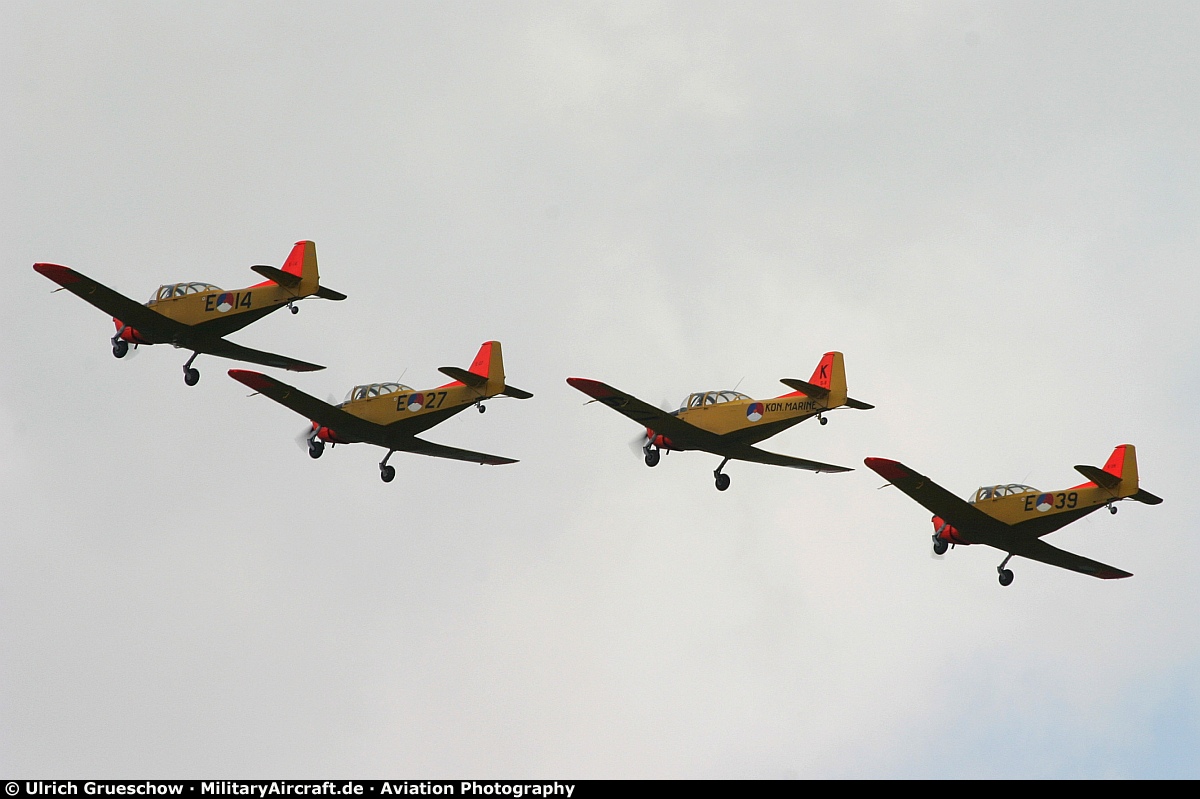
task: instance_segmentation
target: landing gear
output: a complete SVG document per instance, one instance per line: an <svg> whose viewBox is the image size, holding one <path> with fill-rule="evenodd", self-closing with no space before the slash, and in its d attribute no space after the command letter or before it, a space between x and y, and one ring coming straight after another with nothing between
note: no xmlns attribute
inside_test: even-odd
<svg viewBox="0 0 1200 799"><path fill-rule="evenodd" d="M819 423L823 426L828 423L828 419L824 417L819 413L817 416Z"/></svg>
<svg viewBox="0 0 1200 799"><path fill-rule="evenodd" d="M295 315L299 312L299 308L293 303L288 303L288 307L291 313L291 314Z"/></svg>
<svg viewBox="0 0 1200 799"><path fill-rule="evenodd" d="M389 450L387 454L379 465L381 479L386 483L391 482L395 477L395 468L387 464L387 462L394 450Z"/></svg>
<svg viewBox="0 0 1200 799"><path fill-rule="evenodd" d="M308 451L311 458L315 459L320 458L323 453L325 446L325 442L317 438L309 439L308 447Z"/></svg>
<svg viewBox="0 0 1200 799"><path fill-rule="evenodd" d="M729 460L727 456L721 463L719 467L714 471L715 483L717 491L724 491L728 489L731 481L729 476L722 473L722 470Z"/></svg>
<svg viewBox="0 0 1200 799"><path fill-rule="evenodd" d="M200 353L195 351L183 367L185 384L189 386L194 386L200 381L200 375L199 371L191 366L193 362Z"/></svg>
<svg viewBox="0 0 1200 799"><path fill-rule="evenodd" d="M1117 513L1118 509L1115 505L1110 504L1108 507L1110 514L1116 515L1115 514Z"/></svg>
<svg viewBox="0 0 1200 799"><path fill-rule="evenodd" d="M649 445L643 448L645 458L645 462L648 467L654 467L659 463L661 455L659 450Z"/></svg>
<svg viewBox="0 0 1200 799"><path fill-rule="evenodd" d="M481 401L476 404L477 409L480 414L485 413L486 408Z"/></svg>
<svg viewBox="0 0 1200 799"><path fill-rule="evenodd" d="M1008 586L1013 582L1014 578L1013 572L1005 567L1013 555L1009 554L997 568L998 576L998 580L1001 586Z"/></svg>
<svg viewBox="0 0 1200 799"><path fill-rule="evenodd" d="M126 329L128 329L128 325L123 324L117 332L111 339L113 355L117 358L122 358L128 353L128 343L121 338Z"/></svg>
<svg viewBox="0 0 1200 799"><path fill-rule="evenodd" d="M949 548L949 542L934 536L933 545L933 550L934 554L940 556L945 554Z"/></svg>

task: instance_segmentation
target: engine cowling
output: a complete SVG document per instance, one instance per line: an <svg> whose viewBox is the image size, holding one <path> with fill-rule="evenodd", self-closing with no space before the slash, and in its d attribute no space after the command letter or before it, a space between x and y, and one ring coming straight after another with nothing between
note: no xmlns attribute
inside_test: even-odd
<svg viewBox="0 0 1200 799"><path fill-rule="evenodd" d="M320 440L332 444L344 444L348 443L338 438L335 432L329 428L318 424L317 422L311 422L313 428L316 432L315 437Z"/></svg>
<svg viewBox="0 0 1200 799"><path fill-rule="evenodd" d="M657 434L652 430L647 427L646 434L648 445L652 445L664 449L673 449L670 439L663 435Z"/></svg>
<svg viewBox="0 0 1200 799"><path fill-rule="evenodd" d="M953 544L960 545L969 545L970 542L963 540L956 529L938 515L932 516L932 522L935 529L935 537Z"/></svg>

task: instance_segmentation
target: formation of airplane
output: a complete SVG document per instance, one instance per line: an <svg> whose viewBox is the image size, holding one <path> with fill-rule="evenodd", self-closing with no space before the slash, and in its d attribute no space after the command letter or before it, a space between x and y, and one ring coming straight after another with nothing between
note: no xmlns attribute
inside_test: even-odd
<svg viewBox="0 0 1200 799"><path fill-rule="evenodd" d="M225 337L284 306L297 313L296 302L311 297L343 301L347 296L320 285L314 242L298 241L281 268L260 265L250 267L266 280L235 292L198 282L165 284L143 305L66 266L34 263L37 272L113 317L116 332L111 339L113 356L123 358L132 346L167 344L193 352L183 367L185 384L195 386L201 375L192 364L201 353L293 371L319 371L322 366L236 344ZM899 461L867 457L864 464L933 513L933 550L938 556L957 545L985 544L1007 553L997 570L1001 586L1011 585L1014 573L1006 566L1015 555L1103 579L1129 578L1130 573L1051 546L1042 537L1104 507L1116 514L1116 502L1129 499L1156 506L1163 500L1139 487L1135 448L1128 444L1118 446L1103 467L1075 466L1088 482L1050 493L1017 483L981 487L965 502ZM868 410L875 407L848 396L842 352L826 352L809 380L781 379L792 392L759 400L733 390L694 392L674 411L663 410L598 380L569 377L566 383L645 427L638 440L647 467L657 466L663 452L698 450L723 458L713 474L718 491L728 490L731 478L722 471L731 459L819 472L848 472L849 468L766 451L754 445L815 416L825 426L828 412L841 408ZM355 385L342 403L325 402L261 372L231 368L232 378L309 419L304 438L311 459L319 458L327 445L369 443L388 450L379 465L381 480L391 483L397 471L387 462L396 451L491 465L515 463L514 459L436 444L417 436L471 406L484 413L484 402L500 395L528 400L533 394L506 384L500 341L485 341L469 368L439 367L451 382L420 391L395 381Z"/></svg>
<svg viewBox="0 0 1200 799"><path fill-rule="evenodd" d="M332 300L345 300L347 295L320 286L315 245L311 240L296 243L281 269L264 265L250 267L267 280L243 289L228 292L211 284L196 281L161 285L146 304L139 303L68 267L46 263L33 264L36 271L113 317L116 333L111 339L113 356L123 358L131 346L167 344L193 352L183 367L184 382L191 387L199 382L200 372L192 365L198 355L205 354L295 371L321 370L322 366L239 345L227 340L226 336L285 306L297 314L296 302L312 296Z"/></svg>
<svg viewBox="0 0 1200 799"><path fill-rule="evenodd" d="M808 381L786 378L780 381L794 391L770 399L758 400L731 390L698 392L690 394L681 407L674 411L664 411L602 382L583 378L567 378L568 384L645 427L645 440L642 446L646 465L652 468L659 463L661 453L676 450L698 450L722 456L723 460L714 472L716 489L724 491L730 486L730 477L721 471L730 460L739 460L819 472L847 472L850 468L769 452L753 445L815 416L823 426L827 422L824 413L842 407L867 410L875 406L848 397L842 352L826 352Z"/></svg>
<svg viewBox="0 0 1200 799"><path fill-rule="evenodd" d="M1125 444L1116 447L1103 468L1079 464L1074 468L1089 480L1070 488L1046 492L1022 484L1005 484L980 487L966 500L960 499L925 476L896 461L880 458L865 458L865 464L934 514L933 551L942 556L953 545L984 544L1008 553L997 569L1000 584L1005 587L1013 582L1013 572L1005 567L1013 556L1018 556L1103 579L1117 579L1132 576L1129 572L1059 549L1041 540L1045 536L1106 506L1113 515L1117 512L1116 502L1129 499L1152 505L1161 503L1162 499L1139 487L1136 453L1133 445Z"/></svg>
<svg viewBox="0 0 1200 799"><path fill-rule="evenodd" d="M418 434L473 406L481 413L485 411L484 401L500 395L523 399L532 398L531 393L506 384L500 341L483 343L469 369L442 366L438 370L452 378L450 382L422 392L394 381L353 386L343 403L335 405L324 402L272 377L249 370L229 370L229 376L311 420L311 432L307 434L308 452L312 458L320 458L327 444L369 443L387 449L387 454L379 464L381 480L392 482L396 469L387 463L393 453L400 451L490 465L516 463L513 459L440 445L417 438Z"/></svg>

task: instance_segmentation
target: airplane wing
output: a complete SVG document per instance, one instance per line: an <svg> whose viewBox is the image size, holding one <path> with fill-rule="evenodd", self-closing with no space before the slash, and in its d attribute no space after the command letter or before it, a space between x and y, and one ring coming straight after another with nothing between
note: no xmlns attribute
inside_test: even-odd
<svg viewBox="0 0 1200 799"><path fill-rule="evenodd" d="M1013 541L1008 548L1011 554L1102 579L1118 579L1133 576L1130 573L1066 551L1055 547L1036 537L1026 540Z"/></svg>
<svg viewBox="0 0 1200 799"><path fill-rule="evenodd" d="M380 426L362 419L265 374L248 370L232 369L227 373L234 379L311 420L336 431L339 437L345 440L366 440L379 435Z"/></svg>
<svg viewBox="0 0 1200 799"><path fill-rule="evenodd" d="M770 452L745 444L736 444L712 451L718 454L732 459L807 470L819 473L832 473L853 471L848 468Z"/></svg>
<svg viewBox="0 0 1200 799"><path fill-rule="evenodd" d="M399 440L393 442L395 450L436 457L478 463L482 465L501 465L519 462L517 460L503 457L440 445L411 436L407 436Z"/></svg>
<svg viewBox="0 0 1200 799"><path fill-rule="evenodd" d="M907 495L966 535L970 540L1004 549L1008 548L1014 536L1009 526L989 516L974 506L951 493L925 476L896 461L880 458L865 458L865 464Z"/></svg>
<svg viewBox="0 0 1200 799"><path fill-rule="evenodd" d="M166 343L181 335L187 335L188 327L165 316L67 267L48 263L35 263L33 268L65 289L113 317L134 328L147 340Z"/></svg>
<svg viewBox="0 0 1200 799"><path fill-rule="evenodd" d="M276 354L254 349L239 345L222 338L195 337L188 339L187 348L209 355L295 371L310 371L323 370L324 366L309 363Z"/></svg>
<svg viewBox="0 0 1200 799"><path fill-rule="evenodd" d="M568 378L567 382L573 387L603 403L638 423L670 439L680 447L715 451L714 447L722 447L722 437L699 428L628 394L599 381L581 378Z"/></svg>

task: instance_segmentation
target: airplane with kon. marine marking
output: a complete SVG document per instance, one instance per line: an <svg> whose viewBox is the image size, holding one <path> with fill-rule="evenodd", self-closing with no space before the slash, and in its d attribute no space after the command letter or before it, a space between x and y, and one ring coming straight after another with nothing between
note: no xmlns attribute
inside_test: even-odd
<svg viewBox="0 0 1200 799"><path fill-rule="evenodd" d="M716 488L722 492L730 486L730 478L722 470L731 459L819 472L847 472L850 468L768 452L753 445L815 416L823 426L828 420L824 414L839 407L870 410L875 406L848 397L842 352L826 352L808 381L786 378L780 381L794 391L770 399L758 400L732 390L693 392L679 409L671 411L662 410L602 382L581 378L567 378L568 384L644 426L647 430L640 442L646 465L652 468L659 463L661 453L676 450L700 450L721 456L723 460L714 473Z"/></svg>
<svg viewBox="0 0 1200 799"><path fill-rule="evenodd" d="M1081 464L1073 467L1089 481L1067 489L1045 492L1022 484L1006 484L980 487L966 500L960 499L925 476L896 461L880 458L865 458L865 464L934 514L933 552L940 557L953 545L984 544L1006 552L1007 556L997 568L1000 584L1007 587L1014 579L1012 570L1005 568L1012 557L1019 556L1102 579L1118 579L1133 576L1129 572L1059 549L1041 540L1045 536L1106 506L1113 515L1117 512L1116 502L1129 499L1152 505L1158 505L1164 500L1139 487L1135 447L1126 443L1116 447L1103 468Z"/></svg>
<svg viewBox="0 0 1200 799"><path fill-rule="evenodd" d="M531 398L533 394L506 384L500 341L483 343L469 369L441 366L439 370L453 381L428 390L417 390L395 381L354 386L341 404L324 402L272 377L249 370L228 370L232 378L309 419L310 425L301 436L314 460L322 455L326 444L368 443L388 449L379 465L381 480L391 482L397 473L387 460L397 451L491 465L511 464L517 460L437 444L418 438L418 434L473 406L482 414L485 410L484 401L500 395L523 399Z"/></svg>
<svg viewBox="0 0 1200 799"><path fill-rule="evenodd" d="M125 358L130 346L165 344L192 351L192 355L183 366L185 384L192 386L198 383L201 373L192 365L198 355L205 354L295 371L315 371L326 367L235 344L224 337L285 306L297 314L296 302L312 296L330 300L345 300L345 295L320 285L315 246L312 241L302 241L295 244L282 269L263 264L250 267L267 280L244 289L229 292L208 283L192 282L161 285L145 305L133 300L68 267L46 263L35 263L33 269L65 289L112 316L117 331L111 339L113 356Z"/></svg>

